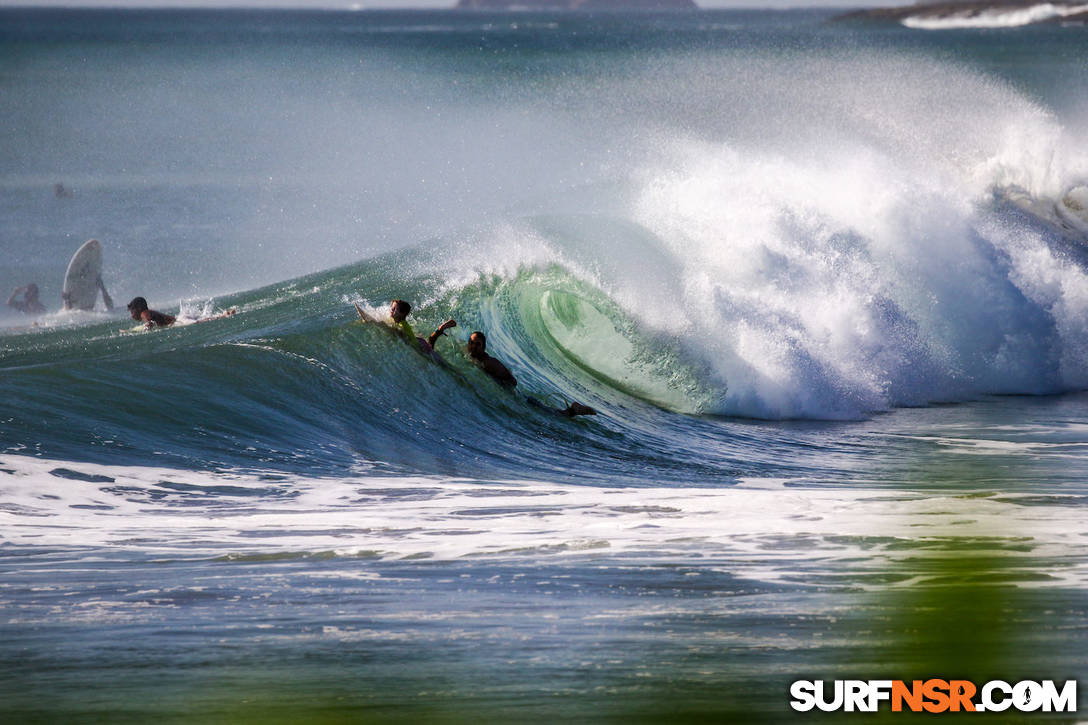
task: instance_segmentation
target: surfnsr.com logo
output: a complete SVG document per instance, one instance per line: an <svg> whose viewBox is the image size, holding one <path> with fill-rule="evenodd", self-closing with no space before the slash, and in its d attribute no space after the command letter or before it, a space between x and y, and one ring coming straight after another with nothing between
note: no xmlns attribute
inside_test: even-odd
<svg viewBox="0 0 1088 725"><path fill-rule="evenodd" d="M979 686L968 680L927 679L908 682L900 680L836 680L832 683L799 679L790 686L791 706L795 711L806 712L815 708L823 711L874 712L888 705L892 712L1002 712L1011 708L1023 712L1077 712L1077 681L1066 681L1059 686L1052 680L1034 681L1026 680L1012 684L997 679Z"/></svg>

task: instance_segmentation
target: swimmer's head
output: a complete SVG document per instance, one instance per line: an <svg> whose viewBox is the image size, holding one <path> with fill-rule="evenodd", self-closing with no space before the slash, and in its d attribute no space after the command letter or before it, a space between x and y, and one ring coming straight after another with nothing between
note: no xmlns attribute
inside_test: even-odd
<svg viewBox="0 0 1088 725"><path fill-rule="evenodd" d="M470 336L468 341L467 348L471 356L478 357L486 353L486 338L485 334L479 331L474 331Z"/></svg>
<svg viewBox="0 0 1088 725"><path fill-rule="evenodd" d="M145 298L141 297L136 297L128 303L127 307L133 319L139 319L142 312L148 310L148 305Z"/></svg>
<svg viewBox="0 0 1088 725"><path fill-rule="evenodd" d="M403 322L411 311L411 305L407 302L403 300L393 300L391 304L390 315L393 320L398 323Z"/></svg>

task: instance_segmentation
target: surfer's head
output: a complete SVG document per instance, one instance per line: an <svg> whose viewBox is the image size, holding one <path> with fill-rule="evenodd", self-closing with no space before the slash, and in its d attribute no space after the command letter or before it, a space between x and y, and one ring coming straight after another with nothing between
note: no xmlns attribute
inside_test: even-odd
<svg viewBox="0 0 1088 725"><path fill-rule="evenodd" d="M136 297L128 303L127 307L134 320L135 319L139 319L140 315L143 311L148 310L148 305L144 297Z"/></svg>
<svg viewBox="0 0 1088 725"><path fill-rule="evenodd" d="M36 283L31 282L24 289L24 298L26 302L36 301L39 297L39 289Z"/></svg>
<svg viewBox="0 0 1088 725"><path fill-rule="evenodd" d="M479 331L474 331L470 336L468 341L467 348L470 355L475 358L483 356L486 352L486 338L485 334Z"/></svg>
<svg viewBox="0 0 1088 725"><path fill-rule="evenodd" d="M393 300L391 304L390 315L393 320L398 323L403 322L411 311L411 305L407 302L403 300Z"/></svg>

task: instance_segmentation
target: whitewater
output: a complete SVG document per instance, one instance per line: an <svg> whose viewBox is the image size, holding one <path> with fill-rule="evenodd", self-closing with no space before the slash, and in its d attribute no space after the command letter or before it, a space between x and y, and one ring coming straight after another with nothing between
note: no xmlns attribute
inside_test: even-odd
<svg viewBox="0 0 1088 725"><path fill-rule="evenodd" d="M599 720L789 722L788 683L807 677L1065 679L1083 674L1088 568L1083 510L1088 500L1088 97L1083 27L949 28L939 34L893 24L834 23L829 12L564 13L34 10L0 9L0 121L12 140L0 150L0 288L38 283L47 314L0 313L0 713L20 721L415 722ZM90 237L104 243L103 278L117 309L58 310L67 258ZM443 367L356 315L355 304L380 318L396 298L410 300L417 334L453 317L459 325L436 345ZM516 392L498 387L463 351L473 329L519 379ZM136 332L123 304L138 295L183 324ZM567 420L526 404L529 395L558 408L578 399L600 415ZM187 324L231 308L233 317Z"/></svg>

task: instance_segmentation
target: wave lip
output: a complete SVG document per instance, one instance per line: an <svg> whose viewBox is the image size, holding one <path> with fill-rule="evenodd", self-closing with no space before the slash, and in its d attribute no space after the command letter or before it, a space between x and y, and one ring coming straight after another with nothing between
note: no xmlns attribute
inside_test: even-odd
<svg viewBox="0 0 1088 725"><path fill-rule="evenodd" d="M997 5L971 5L965 8L947 13L942 11L948 6L941 6L942 10L937 12L911 15L900 21L904 26L915 29L932 30L981 28L1009 28L1025 26L1088 13L1088 4L1074 5L1048 2L1025 6Z"/></svg>
<svg viewBox="0 0 1088 725"><path fill-rule="evenodd" d="M895 21L908 28L926 30L983 29L1015 28L1050 22L1075 23L1088 23L1088 5L1074 1L1042 2L1007 0L1003 1L971 0L964 2L938 2L912 5L904 7L880 8L852 12L839 16L837 20L849 20L862 19Z"/></svg>

